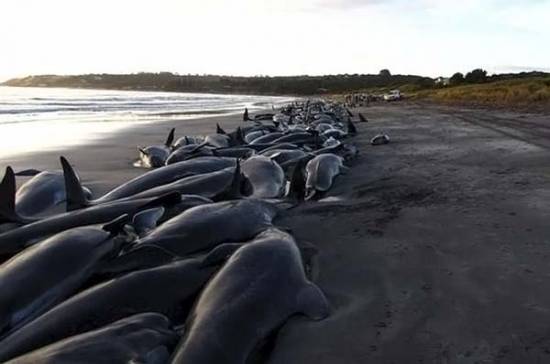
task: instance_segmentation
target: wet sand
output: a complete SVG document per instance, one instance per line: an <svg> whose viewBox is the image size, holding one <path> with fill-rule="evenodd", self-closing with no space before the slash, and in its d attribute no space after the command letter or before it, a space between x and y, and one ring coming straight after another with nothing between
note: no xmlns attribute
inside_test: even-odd
<svg viewBox="0 0 550 364"><path fill-rule="evenodd" d="M315 279L330 300L333 310L331 317L322 322L313 322L301 317L292 318L279 333L269 363L540 363L550 361L550 237L548 223L550 214L550 119L537 115L404 104L389 104L362 109L371 122L357 124L359 135L355 138L361 153L347 175L339 177L328 202L303 204L277 222L291 228L298 239L313 243L320 251L314 269ZM92 145L0 160L0 167L10 164L17 170L28 168L59 168L58 155L63 154L75 165L85 183L99 194L144 171L131 166L137 155L136 146L163 142L170 128L176 125L176 136L214 132L216 121L225 128L232 129L242 123L240 115L142 125L105 138ZM389 145L373 147L369 144L370 137L381 131L388 133L393 141Z"/></svg>

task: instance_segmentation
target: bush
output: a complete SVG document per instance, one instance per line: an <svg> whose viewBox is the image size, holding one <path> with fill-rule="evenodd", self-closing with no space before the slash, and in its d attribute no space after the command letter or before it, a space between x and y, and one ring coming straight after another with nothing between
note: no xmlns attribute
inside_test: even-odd
<svg viewBox="0 0 550 364"><path fill-rule="evenodd" d="M472 84L479 83L484 83L487 79L487 71L486 71L482 69L476 69L466 74L465 78L465 82L468 83Z"/></svg>
<svg viewBox="0 0 550 364"><path fill-rule="evenodd" d="M457 72L449 79L450 85L459 85L464 83L465 79L463 74L459 72Z"/></svg>

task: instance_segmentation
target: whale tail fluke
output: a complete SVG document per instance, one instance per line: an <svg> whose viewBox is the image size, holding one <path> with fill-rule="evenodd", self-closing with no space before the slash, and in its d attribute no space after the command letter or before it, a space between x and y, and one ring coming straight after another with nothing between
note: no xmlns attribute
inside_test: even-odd
<svg viewBox="0 0 550 364"><path fill-rule="evenodd" d="M90 206L90 203L87 197L87 193L81 184L80 178L76 172L65 157L61 156L60 161L63 169L65 184L66 197L67 211L71 211L83 208Z"/></svg>

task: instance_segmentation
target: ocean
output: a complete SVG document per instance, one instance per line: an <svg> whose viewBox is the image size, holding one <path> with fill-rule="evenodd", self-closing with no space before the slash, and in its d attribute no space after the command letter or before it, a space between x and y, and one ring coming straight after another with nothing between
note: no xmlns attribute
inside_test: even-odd
<svg viewBox="0 0 550 364"><path fill-rule="evenodd" d="M110 133L140 123L146 123L174 119L194 119L204 117L240 113L247 107L251 111L269 108L290 101L288 97L186 93L97 90L53 88L34 88L0 87L0 158L16 154L28 153L79 144L99 138L106 133Z"/></svg>

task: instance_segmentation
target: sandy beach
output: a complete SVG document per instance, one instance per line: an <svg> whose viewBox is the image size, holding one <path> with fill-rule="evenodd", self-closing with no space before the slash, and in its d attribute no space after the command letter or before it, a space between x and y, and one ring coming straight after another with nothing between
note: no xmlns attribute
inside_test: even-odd
<svg viewBox="0 0 550 364"><path fill-rule="evenodd" d="M550 359L549 307L550 253L548 230L550 187L550 130L543 116L515 113L404 104L375 105L360 110L371 122L357 124L359 134L355 139L361 153L347 175L339 177L326 202L306 203L286 214L277 223L290 228L298 239L314 245L320 250L314 268L315 279L332 304L332 315L323 322L312 322L300 317L292 318L279 332L269 363L542 363ZM108 133L92 144L0 159L0 169L10 165L15 169L59 169L59 155L65 155L79 172L84 183L98 195L145 171L133 167L139 145L161 144L172 127L176 127L176 137L186 134L206 134L214 131L216 122L229 131L242 123L240 115L191 120L163 122L140 125L112 134ZM369 139L382 130L393 139L389 145L372 147Z"/></svg>

